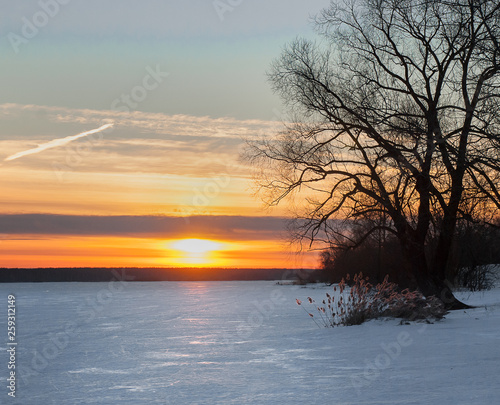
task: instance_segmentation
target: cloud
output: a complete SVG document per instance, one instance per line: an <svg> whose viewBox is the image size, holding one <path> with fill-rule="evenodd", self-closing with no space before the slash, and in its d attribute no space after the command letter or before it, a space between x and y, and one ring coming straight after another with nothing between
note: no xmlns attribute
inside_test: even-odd
<svg viewBox="0 0 500 405"><path fill-rule="evenodd" d="M155 135L162 138L166 135L178 137L225 139L233 139L238 140L255 138L275 131L282 126L279 121L252 119L242 120L228 117L220 118L214 118L206 116L197 116L178 114L173 115L138 111L97 110L47 106L28 104L5 103L0 105L0 117L8 119L25 119L30 116L40 121L44 115L49 122L57 123L83 125L95 125L110 120L115 124L115 128L121 131L125 129L132 131L130 136L137 137L138 132L142 134L146 132L148 137ZM276 110L275 115L279 115Z"/></svg>
<svg viewBox="0 0 500 405"><path fill-rule="evenodd" d="M227 118L196 117L184 115L170 115L159 113L104 111L47 106L8 104L0 104L0 119L4 125L4 139L0 140L0 148L3 152L0 162L21 150L30 149L33 144L43 144L54 138L62 138L69 133L76 133L108 121L114 123L113 131L95 136L95 142L91 137L77 140L64 147L52 149L27 159L6 163L38 171L48 171L53 179L54 166L68 174L64 176L67 181L74 180L73 173L119 173L123 174L150 173L203 178L223 175L251 179L252 172L247 163L238 158L245 145L243 140L261 136L279 125L276 121L242 120Z"/></svg>
<svg viewBox="0 0 500 405"><path fill-rule="evenodd" d="M126 237L140 237L163 238L167 239L189 237L200 237L216 239L245 240L256 240L279 239L288 222L287 218L279 217L216 216L171 217L167 216L89 216L42 214L7 214L0 216L0 228L5 239L9 239L9 235L68 235L91 236Z"/></svg>
<svg viewBox="0 0 500 405"><path fill-rule="evenodd" d="M99 128L81 133L76 135L70 136L60 139L56 139L38 146L39 147L17 153L10 156L5 159L5 161L10 161L26 156L39 153L44 151L50 149L63 146L71 142L84 137L104 131L110 128L114 125L112 124L105 124Z"/></svg>

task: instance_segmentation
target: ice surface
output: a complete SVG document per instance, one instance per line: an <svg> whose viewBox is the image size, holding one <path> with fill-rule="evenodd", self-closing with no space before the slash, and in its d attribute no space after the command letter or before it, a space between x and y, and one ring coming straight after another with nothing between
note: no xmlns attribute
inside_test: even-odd
<svg viewBox="0 0 500 405"><path fill-rule="evenodd" d="M17 395L15 399L8 397L5 378L7 374L7 310L0 319L1 338L0 375L4 383L1 403L29 405L118 404L451 404L497 404L500 393L500 289L474 294L461 293L462 297L480 307L474 309L449 313L445 320L432 324L399 325L399 320L377 320L358 326L329 329L317 327L295 302L296 297L304 301L310 296L320 301L331 287L278 285L273 282L183 282L115 283L73 283L1 284L0 291L7 309L7 294L15 294L17 309Z"/></svg>

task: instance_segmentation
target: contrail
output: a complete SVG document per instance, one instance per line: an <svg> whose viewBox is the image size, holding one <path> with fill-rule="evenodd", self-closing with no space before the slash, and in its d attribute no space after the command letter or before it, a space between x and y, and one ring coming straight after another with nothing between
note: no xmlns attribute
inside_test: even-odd
<svg viewBox="0 0 500 405"><path fill-rule="evenodd" d="M29 155L38 153L52 148L59 147L78 139L89 135L101 132L115 125L111 123L102 126L96 129L84 132L73 136L69 136L61 139L56 139L40 145L36 148L17 153L6 158L4 161L10 161Z"/></svg>

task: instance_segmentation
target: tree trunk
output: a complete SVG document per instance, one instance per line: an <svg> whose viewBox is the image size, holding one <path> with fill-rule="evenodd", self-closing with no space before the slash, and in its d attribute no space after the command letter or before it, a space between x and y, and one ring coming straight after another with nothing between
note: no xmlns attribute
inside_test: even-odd
<svg viewBox="0 0 500 405"><path fill-rule="evenodd" d="M411 275L415 282L417 287L423 295L427 297L434 296L443 302L446 309L451 310L471 308L460 301L454 296L449 283L443 276L445 274L444 270L436 272L436 267L434 266L430 269L427 261L424 244L413 241L406 243L406 246L403 245L403 250L410 264Z"/></svg>

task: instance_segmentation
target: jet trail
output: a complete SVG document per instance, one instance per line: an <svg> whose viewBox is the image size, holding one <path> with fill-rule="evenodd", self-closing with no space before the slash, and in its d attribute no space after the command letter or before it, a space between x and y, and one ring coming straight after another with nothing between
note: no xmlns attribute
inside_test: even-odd
<svg viewBox="0 0 500 405"><path fill-rule="evenodd" d="M10 161L29 155L39 153L46 150L57 147L63 146L73 141L84 137L90 135L101 132L111 127L115 124L110 123L102 126L96 129L84 132L76 135L50 141L46 143L42 144L35 148L17 153L6 158L4 161Z"/></svg>

